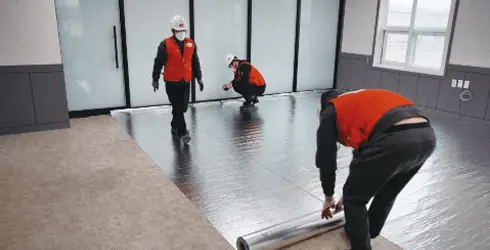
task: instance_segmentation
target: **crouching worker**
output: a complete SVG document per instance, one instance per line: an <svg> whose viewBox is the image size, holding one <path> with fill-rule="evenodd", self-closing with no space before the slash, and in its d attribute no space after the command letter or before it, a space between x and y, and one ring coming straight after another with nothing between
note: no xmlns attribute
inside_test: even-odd
<svg viewBox="0 0 490 250"><path fill-rule="evenodd" d="M234 79L229 83L223 85L223 89L227 91L228 90L233 87L236 92L243 96L245 100L244 107L251 106L259 102L258 97L262 95L265 91L266 86L265 81L261 73L252 65L244 60L240 60L235 56L230 54L225 57L226 64L234 73Z"/></svg>
<svg viewBox="0 0 490 250"><path fill-rule="evenodd" d="M397 196L418 171L435 150L436 142L434 131L427 117L415 107L412 101L398 94L385 90L363 90L348 92L343 92L336 90L330 90L322 94L319 116L320 122L317 132L316 166L319 168L321 184L325 197L322 214L322 218L332 218L332 212L329 208L339 208L343 207L345 215L345 232L350 241L353 250L371 250L370 240L379 235L391 210ZM349 168L349 174L343 189L343 196L340 202L336 204L333 197L336 177L337 142L353 149L353 158ZM368 211L365 207L372 197L373 199Z"/></svg>

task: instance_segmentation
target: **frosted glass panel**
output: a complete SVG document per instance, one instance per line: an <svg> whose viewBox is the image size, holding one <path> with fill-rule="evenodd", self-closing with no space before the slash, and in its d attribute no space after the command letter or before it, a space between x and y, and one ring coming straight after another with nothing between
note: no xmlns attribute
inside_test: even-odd
<svg viewBox="0 0 490 250"><path fill-rule="evenodd" d="M189 1L159 0L125 0L125 11L127 38L128 62L130 86L131 103L132 107L165 104L169 103L162 77L160 77L160 88L155 94L151 84L154 58L157 52L158 45L167 37L172 35L169 25L170 20L174 15L179 14L185 18L190 28L189 11ZM190 29L187 34L190 36ZM197 44L199 50L200 46Z"/></svg>
<svg viewBox="0 0 490 250"><path fill-rule="evenodd" d="M252 48L251 63L261 71L266 81L267 87L265 94L288 92L292 92L292 86L294 62L295 27L296 21L296 0L253 0L252 7Z"/></svg>
<svg viewBox="0 0 490 250"><path fill-rule="evenodd" d="M203 92L196 91L196 100L206 100L227 98L239 96L233 90L225 91L220 87L224 84L227 83L233 79L233 73L227 66L224 59L227 53L232 53L241 58L246 59L247 45L247 0L194 0L195 28L195 41L198 46L198 54L200 58L205 88Z"/></svg>
<svg viewBox="0 0 490 250"><path fill-rule="evenodd" d="M301 14L300 37L298 66L297 87L299 91L308 90L331 88L333 87L335 63L339 4L339 0L303 0L301 7Z"/></svg>
<svg viewBox="0 0 490 250"><path fill-rule="evenodd" d="M93 0L76 1L72 0L57 0L55 2L65 79L68 105L70 111L115 107L125 106L125 100L121 45L118 0L109 0L105 1ZM117 37L118 65L116 63L116 50L114 42ZM114 34L114 25L116 28Z"/></svg>

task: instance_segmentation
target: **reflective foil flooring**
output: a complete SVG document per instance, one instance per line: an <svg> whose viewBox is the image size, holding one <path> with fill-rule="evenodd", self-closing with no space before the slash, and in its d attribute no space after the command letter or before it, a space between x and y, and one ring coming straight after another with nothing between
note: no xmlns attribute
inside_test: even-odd
<svg viewBox="0 0 490 250"><path fill-rule="evenodd" d="M174 182L234 247L237 237L319 210L322 205L322 192L314 159L316 144L315 136L318 123L315 109L319 103L320 92L263 97L256 107L248 111L240 111L241 100L195 104L190 106L185 118L192 137L190 145L182 146L180 142L173 139L170 133L171 108L165 107L115 112L113 116L141 147ZM382 234L405 249L490 249L490 196L490 136L484 134L490 132L490 123L432 110L424 110L431 118L438 137L438 143L436 151L419 173L400 194ZM341 147L338 156L336 198L341 195L342 186L347 176L351 153L349 149Z"/></svg>

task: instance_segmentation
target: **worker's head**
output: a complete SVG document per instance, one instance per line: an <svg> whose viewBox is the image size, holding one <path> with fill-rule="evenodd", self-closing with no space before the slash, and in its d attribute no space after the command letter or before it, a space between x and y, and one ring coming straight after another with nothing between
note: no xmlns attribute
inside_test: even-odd
<svg viewBox="0 0 490 250"><path fill-rule="evenodd" d="M174 36L180 41L182 41L185 39L186 35L187 28L187 24L185 20L182 16L178 15L176 15L171 19L170 23L170 27Z"/></svg>
<svg viewBox="0 0 490 250"><path fill-rule="evenodd" d="M239 61L237 57L235 55L231 54L227 54L225 57L225 62L229 69L235 72L239 65Z"/></svg>
<svg viewBox="0 0 490 250"><path fill-rule="evenodd" d="M320 118L321 114L327 105L330 101L344 93L345 93L345 91L334 89L332 89L325 92L321 95L321 99L320 103L317 108L317 113Z"/></svg>

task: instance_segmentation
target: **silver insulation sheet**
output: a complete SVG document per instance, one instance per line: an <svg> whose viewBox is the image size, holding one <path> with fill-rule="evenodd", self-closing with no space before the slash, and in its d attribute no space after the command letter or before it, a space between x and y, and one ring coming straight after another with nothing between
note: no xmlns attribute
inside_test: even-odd
<svg viewBox="0 0 490 250"><path fill-rule="evenodd" d="M236 248L239 250L266 250L279 249L299 242L307 239L338 228L345 225L344 212L340 211L334 214L332 218L328 219L321 219L321 211L317 211L295 219L285 222L239 237L236 242Z"/></svg>

